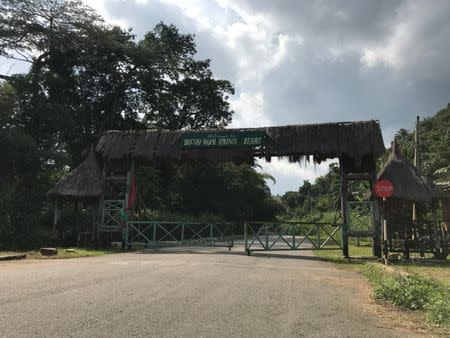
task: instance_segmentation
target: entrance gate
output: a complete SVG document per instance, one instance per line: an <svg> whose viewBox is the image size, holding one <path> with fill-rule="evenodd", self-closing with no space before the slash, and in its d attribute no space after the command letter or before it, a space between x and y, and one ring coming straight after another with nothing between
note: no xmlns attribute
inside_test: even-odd
<svg viewBox="0 0 450 338"><path fill-rule="evenodd" d="M255 158L265 158L268 162L273 157L286 157L292 162L300 162L311 158L316 163L335 158L339 159L340 193L342 224L307 224L267 223L263 224L247 223L244 233L247 239L246 252L258 250L273 250L284 244L284 249L293 250L312 248L320 249L341 248L344 256L348 257L348 182L354 180L369 181L371 187L376 179L376 159L386 151L378 121L358 121L256 128L169 131L163 130L133 130L107 131L101 137L95 149L101 163L102 177L102 198L117 196L117 185L121 182L126 182L126 206L133 205L134 199L131 199L136 165L162 159L184 162L218 162L253 163ZM177 222L170 224L166 222L150 222L149 218L134 220L130 218L123 239L132 246L141 243L148 246L155 246L163 242L180 243L223 243L230 248L227 236L217 224L198 224L194 222ZM119 213L115 214L118 206L104 203L101 229L117 227ZM377 255L381 255L380 244L380 228L379 209L374 208L374 224L376 228L373 235ZM340 240L336 237L340 231Z"/></svg>

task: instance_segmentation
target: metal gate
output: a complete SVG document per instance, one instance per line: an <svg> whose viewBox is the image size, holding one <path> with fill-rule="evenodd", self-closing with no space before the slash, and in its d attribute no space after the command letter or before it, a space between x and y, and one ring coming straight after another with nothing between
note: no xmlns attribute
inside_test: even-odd
<svg viewBox="0 0 450 338"><path fill-rule="evenodd" d="M360 238L372 238L374 230L373 223L373 218L374 210L373 202L369 201L347 201L348 209L348 223L349 231L348 233L349 237L356 237L357 241L355 245L360 246Z"/></svg>
<svg viewBox="0 0 450 338"><path fill-rule="evenodd" d="M128 221L125 233L125 242L128 247L138 246L145 247L176 246L193 246L226 247L230 250L234 243L233 237L234 233L234 224L230 223L189 222L175 222L153 221Z"/></svg>
<svg viewBox="0 0 450 338"><path fill-rule="evenodd" d="M124 207L124 200L104 200L103 207L102 219L101 224L101 231L119 231L121 225L120 212Z"/></svg>
<svg viewBox="0 0 450 338"><path fill-rule="evenodd" d="M255 251L274 251L297 250L311 250L315 249L322 250L331 250L342 249L342 224L332 223L308 222L246 222L244 225L244 233L245 251L248 256Z"/></svg>

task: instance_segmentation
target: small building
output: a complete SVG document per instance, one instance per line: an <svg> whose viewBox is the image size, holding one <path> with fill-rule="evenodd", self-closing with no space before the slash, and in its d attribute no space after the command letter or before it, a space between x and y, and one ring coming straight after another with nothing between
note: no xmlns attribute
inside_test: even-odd
<svg viewBox="0 0 450 338"><path fill-rule="evenodd" d="M411 252L420 253L422 257L426 253L431 253L438 257L442 256L442 241L443 241L437 220L436 209L437 196L433 188L432 181L420 174L416 167L411 164L400 152L398 144L394 140L391 153L383 166L377 176L378 180L386 179L392 182L394 187L394 192L384 203L384 215L387 221L388 227L388 252L403 252L407 258Z"/></svg>
<svg viewBox="0 0 450 338"><path fill-rule="evenodd" d="M61 236L61 229L58 229L58 223L60 216L60 212L63 205L68 203L73 204L73 220L71 230L74 235L80 235L79 222L79 207L81 203L84 208L92 208L92 227L89 232L93 240L97 230L97 221L99 214L99 205L102 194L101 169L95 154L94 147L91 147L84 161L72 171L61 179L52 189L47 192L47 196L53 200L55 204L54 211L54 216L52 233L54 238L58 237L58 232Z"/></svg>

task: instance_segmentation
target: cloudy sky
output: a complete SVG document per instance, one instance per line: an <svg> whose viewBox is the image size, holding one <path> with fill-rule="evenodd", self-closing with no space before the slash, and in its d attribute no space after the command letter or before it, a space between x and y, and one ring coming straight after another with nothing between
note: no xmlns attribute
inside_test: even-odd
<svg viewBox="0 0 450 338"><path fill-rule="evenodd" d="M446 0L421 1L401 0L318 0L314 1L286 0L108 0L85 1L108 21L126 28L132 27L138 38L160 21L176 24L183 33L195 33L199 58L210 58L215 76L229 80L235 85L236 95L230 100L235 114L232 126L242 127L376 119L381 123L385 143L389 144L396 130L412 127L416 115L427 116L446 106L450 101L450 1ZM327 165L304 167L274 160L270 165L262 163L263 169L274 175L278 183L271 188L274 194L297 189L303 179L313 180L316 176L326 172Z"/></svg>

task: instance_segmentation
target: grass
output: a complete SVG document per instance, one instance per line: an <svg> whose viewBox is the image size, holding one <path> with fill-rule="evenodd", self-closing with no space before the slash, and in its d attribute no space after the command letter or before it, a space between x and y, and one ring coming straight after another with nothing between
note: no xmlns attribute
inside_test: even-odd
<svg viewBox="0 0 450 338"><path fill-rule="evenodd" d="M350 257L357 257L348 259L343 258L341 250L314 250L315 255L325 260L337 263L339 267L361 272L365 275L374 287L373 297L407 309L420 311L425 314L427 322L433 325L450 329L450 263L421 260L414 261L410 263L395 263L386 268L382 265L372 260L363 259L358 257L368 257L372 255L372 250L369 241L361 241L361 246L357 246L351 241L349 247Z"/></svg>
<svg viewBox="0 0 450 338"><path fill-rule="evenodd" d="M350 268L353 270L360 270L367 261L367 260L362 257L371 257L372 253L371 242L362 240L360 242L360 246L356 246L356 241L350 240L349 243L349 253L350 257L355 257L349 260L343 257L341 249L337 250L314 250L314 254L319 257L325 260L340 264L344 264L343 266L346 268Z"/></svg>
<svg viewBox="0 0 450 338"><path fill-rule="evenodd" d="M42 256L39 251L40 250L22 252L4 251L0 251L0 256L16 255L21 254L26 254L27 258L34 259L64 259L86 257L100 256L102 255L115 253L122 252L118 249L95 249L73 248L58 248L58 254L54 256ZM75 250L75 251L68 250L70 249Z"/></svg>
<svg viewBox="0 0 450 338"><path fill-rule="evenodd" d="M66 259L73 258L88 257L101 256L106 254L110 254L120 252L120 250L116 249L91 249L77 248L73 248L74 252L70 251L71 248L58 248L58 254L54 256L42 256L39 251L28 252L27 255L29 258L36 259Z"/></svg>
<svg viewBox="0 0 450 338"><path fill-rule="evenodd" d="M395 272L406 274L418 274L430 278L435 279L450 286L450 256L446 262L439 262L424 260L419 260L408 263L399 262L390 264L390 268ZM360 259L360 257L372 257L372 250L370 242L366 240L361 240L360 246L356 246L354 241L350 239L349 246L349 255L354 258L348 260L342 257L342 250L314 250L315 255L329 261L336 263L341 263L345 266L350 266L354 269L361 268L369 261L365 259Z"/></svg>
<svg viewBox="0 0 450 338"><path fill-rule="evenodd" d="M5 256L17 255L22 254L22 252L6 251L0 251L0 257Z"/></svg>

